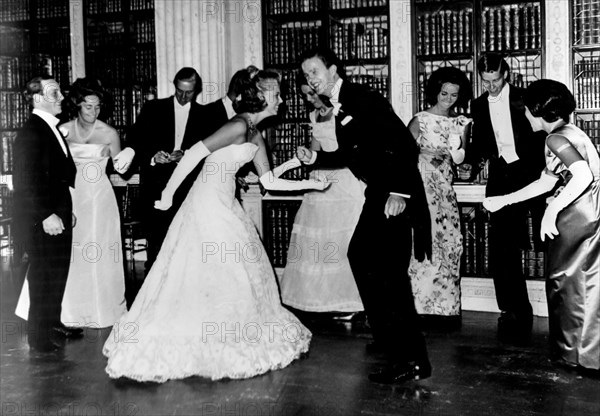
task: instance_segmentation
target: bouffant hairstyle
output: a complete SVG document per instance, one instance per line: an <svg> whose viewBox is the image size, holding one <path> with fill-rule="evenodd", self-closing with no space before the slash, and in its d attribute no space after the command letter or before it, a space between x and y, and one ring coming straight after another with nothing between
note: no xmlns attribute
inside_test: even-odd
<svg viewBox="0 0 600 416"><path fill-rule="evenodd" d="M546 79L542 79L533 82L527 88L523 97L524 103L534 117L540 117L550 123L554 122L560 119L568 123L570 114L576 109L576 102L574 96L565 85L557 81Z"/></svg>
<svg viewBox="0 0 600 416"><path fill-rule="evenodd" d="M471 83L463 71L454 67L444 67L438 69L432 73L426 83L425 90L425 95L427 103L433 106L433 105L437 104L437 98L444 84L449 83L454 84L459 86L459 96L452 108L460 107L461 108L465 108L472 97L472 88Z"/></svg>
<svg viewBox="0 0 600 416"><path fill-rule="evenodd" d="M274 81L279 85L281 82L281 76L277 72L270 70L260 70L254 75L247 73L242 80L241 92L240 94L233 103L236 113L242 113L246 112L251 113L257 113L263 110L267 105L265 95Z"/></svg>
<svg viewBox="0 0 600 416"><path fill-rule="evenodd" d="M77 117L80 104L85 101L85 96L97 96L100 101L102 113L106 116L110 115L112 106L112 101L111 97L103 87L101 82L97 79L92 77L86 77L84 78L79 78L74 82L70 88L65 102L68 115L70 119Z"/></svg>
<svg viewBox="0 0 600 416"><path fill-rule="evenodd" d="M486 72L493 72L498 71L506 76L510 73L510 68L508 64L504 59L503 55L494 53L490 53L485 55L480 58L477 64L477 70L479 74Z"/></svg>
<svg viewBox="0 0 600 416"><path fill-rule="evenodd" d="M253 65L249 66L239 70L233 75L230 81L227 94L236 97L241 93L248 78L251 78L259 72L259 69Z"/></svg>

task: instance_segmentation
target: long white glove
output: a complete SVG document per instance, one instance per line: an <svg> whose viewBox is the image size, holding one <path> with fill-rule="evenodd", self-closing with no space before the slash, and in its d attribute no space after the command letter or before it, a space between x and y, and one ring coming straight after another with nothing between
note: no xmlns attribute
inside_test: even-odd
<svg viewBox="0 0 600 416"><path fill-rule="evenodd" d="M484 199L483 204L484 208L491 212L495 212L505 207L506 206L530 199L543 194L552 190L558 179L558 178L542 172L540 178L521 189L515 192L501 196L488 197Z"/></svg>
<svg viewBox="0 0 600 416"><path fill-rule="evenodd" d="M130 147L126 147L119 152L113 159L113 165L116 171L121 174L125 173L129 168L135 155L135 151Z"/></svg>
<svg viewBox="0 0 600 416"><path fill-rule="evenodd" d="M459 134L450 134L449 137L450 153L453 160L455 164L459 164L463 162L465 157L465 153L464 149L460 148L462 142L461 138Z"/></svg>
<svg viewBox="0 0 600 416"><path fill-rule="evenodd" d="M273 174L276 178L278 178L284 173L289 170L294 169L301 166L302 162L297 158L299 157L294 156L293 158L286 161L272 170Z"/></svg>
<svg viewBox="0 0 600 416"><path fill-rule="evenodd" d="M186 151L184 155L180 160L169 180L165 188L162 192L160 201L155 201L155 209L168 210L172 205L173 196L180 185L190 172L206 157L212 152L200 141Z"/></svg>
<svg viewBox="0 0 600 416"><path fill-rule="evenodd" d="M556 198L547 206L542 219L540 232L542 241L544 241L546 235L552 240L559 232L556 226L556 220L559 213L581 195L593 180L593 176L587 163L583 159L573 163L569 166L569 170L572 174L572 178L567 184Z"/></svg>
<svg viewBox="0 0 600 416"><path fill-rule="evenodd" d="M303 165L297 157L294 157L261 176L259 179L264 188L270 191L289 191L310 189L325 190L330 184L329 182L313 179L297 181L293 181L281 179L279 177L288 170L296 168Z"/></svg>

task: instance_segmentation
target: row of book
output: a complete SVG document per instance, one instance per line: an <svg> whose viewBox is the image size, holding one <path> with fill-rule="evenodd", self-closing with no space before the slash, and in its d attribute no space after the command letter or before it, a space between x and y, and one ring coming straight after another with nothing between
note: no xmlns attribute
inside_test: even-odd
<svg viewBox="0 0 600 416"><path fill-rule="evenodd" d="M117 13L122 11L122 0L92 0L86 2L87 7L86 10L87 14L90 15L105 13Z"/></svg>
<svg viewBox="0 0 600 416"><path fill-rule="evenodd" d="M95 77L101 80L104 85L120 85L127 81L128 76L133 68L130 65L130 57L126 55L123 51L115 50L105 50L101 52L89 52L86 57L86 71L88 75Z"/></svg>
<svg viewBox="0 0 600 416"><path fill-rule="evenodd" d="M528 3L526 4L497 6L489 7L484 7L482 17L482 51L498 51L511 50L534 49L541 48L542 42L542 24L541 11L539 3Z"/></svg>
<svg viewBox="0 0 600 416"><path fill-rule="evenodd" d="M470 53L473 49L472 9L464 9L462 10L449 10L426 13L419 14L417 18L417 55L423 55L457 53Z"/></svg>
<svg viewBox="0 0 600 416"><path fill-rule="evenodd" d="M0 90L6 90L11 89L22 90L27 82L37 73L41 65L42 59L42 55L38 54L31 54L15 57L4 56L0 57Z"/></svg>
<svg viewBox="0 0 600 416"><path fill-rule="evenodd" d="M87 36L86 43L88 48L93 48L105 46L125 44L126 38L126 34L125 25L123 21L105 22L103 21L87 25Z"/></svg>
<svg viewBox="0 0 600 416"><path fill-rule="evenodd" d="M3 55L14 55L27 53L30 49L30 35L24 30L19 28L7 27L0 27L0 49Z"/></svg>
<svg viewBox="0 0 600 416"><path fill-rule="evenodd" d="M286 201L265 201L263 204L263 221L265 248L274 267L284 267L286 262L291 233L295 216L301 204L301 200L290 200Z"/></svg>
<svg viewBox="0 0 600 416"><path fill-rule="evenodd" d="M386 75L357 74L356 74L351 75L347 75L347 79L352 82L367 85L371 88L377 91L387 98L389 94L389 77Z"/></svg>
<svg viewBox="0 0 600 416"><path fill-rule="evenodd" d="M348 9L363 8L382 7L388 5L388 0L328 0L330 1L329 5L330 9Z"/></svg>
<svg viewBox="0 0 600 416"><path fill-rule="evenodd" d="M600 60L598 56L589 60L583 59L573 64L574 78L574 92L578 108L600 108Z"/></svg>
<svg viewBox="0 0 600 416"><path fill-rule="evenodd" d="M156 53L153 47L152 49L140 50L135 50L133 57L133 61L132 74L134 83L144 81L145 83L156 84Z"/></svg>
<svg viewBox="0 0 600 416"><path fill-rule="evenodd" d="M132 23L131 33L133 42L138 43L142 43L155 42L155 30L154 19L147 19L143 20L137 20Z"/></svg>
<svg viewBox="0 0 600 416"><path fill-rule="evenodd" d="M36 16L35 17L39 19L49 18L68 17L69 15L69 0L37 0Z"/></svg>
<svg viewBox="0 0 600 416"><path fill-rule="evenodd" d="M2 131L0 134L0 174L5 175L12 174L13 170L13 148L17 133L16 131Z"/></svg>
<svg viewBox="0 0 600 416"><path fill-rule="evenodd" d="M0 218L6 218L11 217L12 213L12 202L13 194L10 188L6 184L2 183L0 186Z"/></svg>
<svg viewBox="0 0 600 416"><path fill-rule="evenodd" d="M267 15L277 15L293 13L301 13L314 12L320 10L322 0L274 0L270 1L266 1L265 7ZM387 6L388 2L387 0L329 0L329 9L335 10L344 9L367 8Z"/></svg>
<svg viewBox="0 0 600 416"><path fill-rule="evenodd" d="M29 20L31 17L31 4L30 0L0 0L0 22L8 22ZM65 17L69 17L69 0L36 0L35 18L39 19Z"/></svg>
<svg viewBox="0 0 600 416"><path fill-rule="evenodd" d="M29 109L24 97L20 92L12 92L0 91L0 128L5 129L16 129L21 127L24 122L29 118Z"/></svg>
<svg viewBox="0 0 600 416"><path fill-rule="evenodd" d="M466 206L461 206L461 229L463 236L463 253L461 259L461 276L490 277L489 256L490 252L489 241L490 225L486 215L481 211L482 207ZM545 278L545 252L532 249L527 250L521 250L522 275L529 278ZM531 216L528 219L528 230L531 248L533 246L533 230Z"/></svg>
<svg viewBox="0 0 600 416"><path fill-rule="evenodd" d="M0 0L0 22L8 22L29 20L31 16L30 15L30 4L29 0Z"/></svg>
<svg viewBox="0 0 600 416"><path fill-rule="evenodd" d="M282 116L283 120L300 120L302 119L307 120L308 116L304 98L298 88L297 77L303 77L303 75L297 70L282 71L282 85L285 90L283 97L285 104L285 110L286 110Z"/></svg>
<svg viewBox="0 0 600 416"><path fill-rule="evenodd" d="M65 50L70 51L71 43L70 29L69 22L67 22L63 25L59 25L52 23L38 22L37 27L37 35L31 39L34 41L31 44L32 50L41 51L48 51Z"/></svg>
<svg viewBox="0 0 600 416"><path fill-rule="evenodd" d="M129 9L132 11L150 10L154 10L154 6L155 0L130 0L129 3Z"/></svg>
<svg viewBox="0 0 600 416"><path fill-rule="evenodd" d="M270 1L266 1L265 8L267 15L277 15L293 13L304 13L320 10L320 4L322 0L272 0Z"/></svg>
<svg viewBox="0 0 600 416"><path fill-rule="evenodd" d="M576 125L584 131L590 138L595 145L600 154L600 115L599 111L594 113L575 113L575 121Z"/></svg>
<svg viewBox="0 0 600 416"><path fill-rule="evenodd" d="M600 0L573 0L573 39L575 45L587 45L600 44Z"/></svg>
<svg viewBox="0 0 600 416"><path fill-rule="evenodd" d="M375 59L386 58L388 55L388 40L389 34L388 27L387 16L378 16L374 17L370 16L342 20L333 22L330 28L331 34L330 45L338 57L343 60L364 59Z"/></svg>
<svg viewBox="0 0 600 416"><path fill-rule="evenodd" d="M267 30L266 59L271 64L283 64L296 62L301 53L310 48L319 45L320 22L295 22L292 26L271 28Z"/></svg>

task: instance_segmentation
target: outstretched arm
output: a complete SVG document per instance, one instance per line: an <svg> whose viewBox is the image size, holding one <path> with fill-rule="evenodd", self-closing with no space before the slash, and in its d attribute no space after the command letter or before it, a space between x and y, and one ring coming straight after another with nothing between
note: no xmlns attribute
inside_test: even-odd
<svg viewBox="0 0 600 416"><path fill-rule="evenodd" d="M184 155L180 160L161 195L161 200L155 202L155 208L162 210L166 210L171 207L173 196L180 185L190 172L206 157L211 153L230 144L242 143L245 139L246 127L242 120L234 120L227 123L213 134L202 141L200 141L186 151Z"/></svg>
<svg viewBox="0 0 600 416"><path fill-rule="evenodd" d="M285 180L279 178L285 171L302 166L300 161L296 156L270 171L269 167L269 163L263 139L261 135L257 135L253 142L259 146L253 161L257 171L261 184L268 190L289 191L311 189L323 190L329 186L329 183L313 179L296 181Z"/></svg>

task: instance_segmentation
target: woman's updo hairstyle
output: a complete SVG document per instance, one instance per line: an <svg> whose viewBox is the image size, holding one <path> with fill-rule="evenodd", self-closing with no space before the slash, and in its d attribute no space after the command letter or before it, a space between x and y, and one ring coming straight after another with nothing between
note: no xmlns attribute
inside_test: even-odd
<svg viewBox="0 0 600 416"><path fill-rule="evenodd" d="M238 113L257 113L263 110L267 105L265 95L274 80L278 85L282 79L277 72L269 70L261 70L255 73L250 72L241 78L241 92L233 103L234 110Z"/></svg>
<svg viewBox="0 0 600 416"><path fill-rule="evenodd" d="M540 117L549 123L551 123L561 119L568 123L570 115L576 108L576 103L573 95L565 85L557 81L546 79L542 79L532 82L527 88L523 97L524 103L534 117Z"/></svg>

